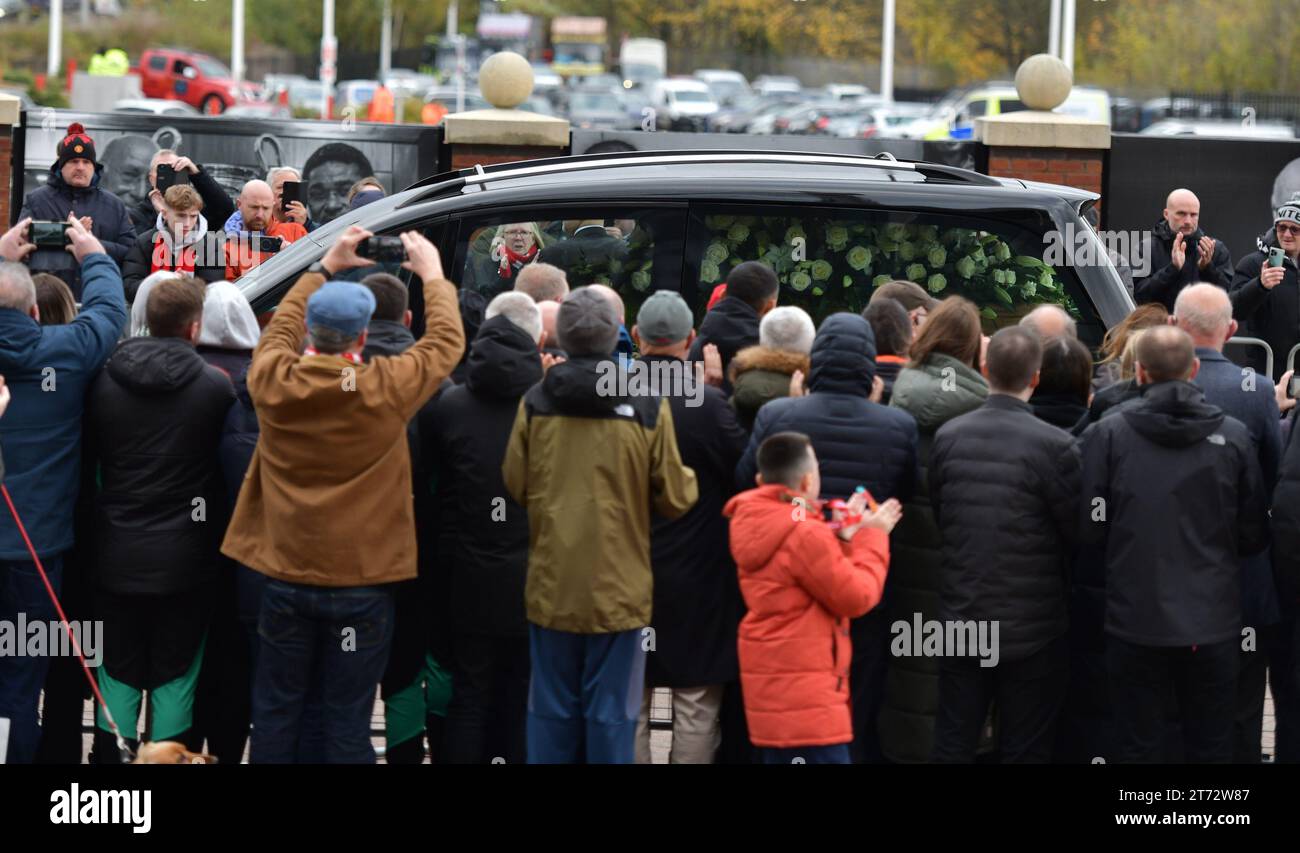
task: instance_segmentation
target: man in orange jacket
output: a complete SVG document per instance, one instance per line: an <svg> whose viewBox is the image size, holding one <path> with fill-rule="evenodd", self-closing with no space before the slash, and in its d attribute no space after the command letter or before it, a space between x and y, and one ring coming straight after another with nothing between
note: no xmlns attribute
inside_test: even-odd
<svg viewBox="0 0 1300 853"><path fill-rule="evenodd" d="M236 205L243 222L243 229L226 241L226 280L234 281L283 247L305 236L307 232L304 226L296 222L281 222L273 218L274 194L269 184L261 180L252 180L244 185Z"/></svg>
<svg viewBox="0 0 1300 853"><path fill-rule="evenodd" d="M888 535L902 515L899 502L893 498L866 513L870 498L864 491L855 495L830 525L821 516L819 467L809 437L798 432L781 432L764 439L757 453L759 487L735 496L723 511L731 520L731 550L737 566L741 591L748 611L740 624L738 650L742 689L751 742L760 750L763 763L851 763L849 746L853 738L848 679L851 650L848 619L865 614L880 602L889 563Z"/></svg>

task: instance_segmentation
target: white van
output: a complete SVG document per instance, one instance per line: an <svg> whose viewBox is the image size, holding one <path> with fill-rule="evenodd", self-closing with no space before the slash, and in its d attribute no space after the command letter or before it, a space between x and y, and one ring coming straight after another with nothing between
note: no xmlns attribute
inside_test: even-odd
<svg viewBox="0 0 1300 853"><path fill-rule="evenodd" d="M717 112L719 107L710 91L709 86L700 81L687 78L673 78L657 81L652 87L651 106L655 111L655 124L658 129L704 131L707 127L708 117Z"/></svg>
<svg viewBox="0 0 1300 853"><path fill-rule="evenodd" d="M730 106L733 102L752 94L752 90L746 78L738 72L730 70L712 69L702 69L695 72L695 78L706 84L716 102L725 106Z"/></svg>

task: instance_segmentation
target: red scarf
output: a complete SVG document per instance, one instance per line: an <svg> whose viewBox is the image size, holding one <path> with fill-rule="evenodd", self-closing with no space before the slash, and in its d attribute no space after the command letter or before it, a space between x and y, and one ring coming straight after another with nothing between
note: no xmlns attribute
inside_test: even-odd
<svg viewBox="0 0 1300 853"><path fill-rule="evenodd" d="M359 365L363 364L363 359L361 353L351 352L332 354L341 357L355 364ZM309 344L305 349L303 355L308 356L323 355L318 350Z"/></svg>
<svg viewBox="0 0 1300 853"><path fill-rule="evenodd" d="M527 253L521 255L515 253L503 244L500 249L502 254L499 266L499 277L503 279L510 279L515 269L531 262L538 252L538 247L535 243Z"/></svg>

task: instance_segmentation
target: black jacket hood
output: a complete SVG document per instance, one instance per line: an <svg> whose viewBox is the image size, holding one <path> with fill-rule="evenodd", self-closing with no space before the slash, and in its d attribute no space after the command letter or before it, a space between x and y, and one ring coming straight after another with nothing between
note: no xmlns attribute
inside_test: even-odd
<svg viewBox="0 0 1300 853"><path fill-rule="evenodd" d="M571 359L550 368L542 381L543 388L552 399L557 410L564 414L582 416L604 416L626 401L618 392L626 390L626 380L620 385L618 374L624 372L616 360L600 356L585 356Z"/></svg>
<svg viewBox="0 0 1300 853"><path fill-rule="evenodd" d="M1203 390L1188 381L1170 381L1140 387L1140 399L1127 406L1119 412L1138 433L1149 440L1166 447L1186 447L1211 437L1222 426L1225 415L1218 407L1205 403Z"/></svg>
<svg viewBox="0 0 1300 853"><path fill-rule="evenodd" d="M467 362L466 385L473 394L517 400L529 388L542 379L543 374L538 347L528 334L503 315L499 315L484 322L474 340Z"/></svg>
<svg viewBox="0 0 1300 853"><path fill-rule="evenodd" d="M375 356L391 356L400 355L415 344L415 338L409 329L403 323L387 320L372 320L368 326L366 343L363 349L363 358L367 361Z"/></svg>
<svg viewBox="0 0 1300 853"><path fill-rule="evenodd" d="M106 369L115 382L136 394L149 395L170 393L184 387L195 380L204 370L207 365L191 343L175 338L140 337L128 339L120 344L108 361Z"/></svg>
<svg viewBox="0 0 1300 853"><path fill-rule="evenodd" d="M841 312L826 318L817 332L811 352L811 370L808 384L812 392L838 393L869 396L876 371L876 349L872 329L864 318L856 314Z"/></svg>

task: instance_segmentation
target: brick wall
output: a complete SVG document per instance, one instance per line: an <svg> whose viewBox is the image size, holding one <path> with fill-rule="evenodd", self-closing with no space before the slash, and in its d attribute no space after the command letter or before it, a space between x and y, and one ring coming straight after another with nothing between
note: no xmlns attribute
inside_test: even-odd
<svg viewBox="0 0 1300 853"><path fill-rule="evenodd" d="M991 147L988 153L988 174L997 177L1006 177L1060 184L1098 193L1102 193L1104 151L1089 149L1051 149L1035 148ZM1100 213L1101 202L1097 206Z"/></svg>
<svg viewBox="0 0 1300 853"><path fill-rule="evenodd" d="M0 124L0 231L8 230L10 219L10 201L12 186L12 172L13 166L11 162L12 152L11 126Z"/></svg>

